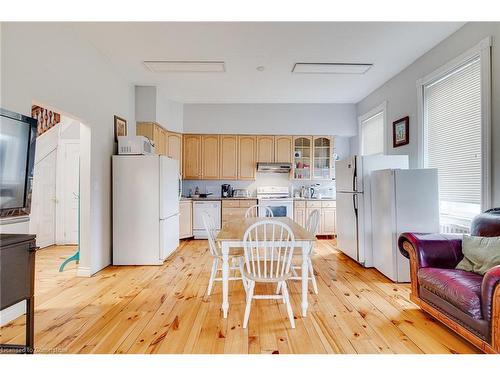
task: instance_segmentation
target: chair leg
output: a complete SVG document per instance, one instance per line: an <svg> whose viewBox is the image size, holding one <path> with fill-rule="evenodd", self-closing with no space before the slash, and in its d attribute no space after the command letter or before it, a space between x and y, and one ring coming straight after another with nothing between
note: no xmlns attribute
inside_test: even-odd
<svg viewBox="0 0 500 375"><path fill-rule="evenodd" d="M312 286L313 284L313 289L315 294L318 294L318 289L316 279L315 277L311 258L308 259L309 273L311 278Z"/></svg>
<svg viewBox="0 0 500 375"><path fill-rule="evenodd" d="M248 287L246 305L244 316L243 327L245 330L247 327L250 313L252 300L253 300L253 295L254 291L255 283L254 281L248 281Z"/></svg>
<svg viewBox="0 0 500 375"><path fill-rule="evenodd" d="M216 277L216 275L218 267L218 259L216 258L214 258L212 267L211 274L207 291L207 293L208 297L211 293L215 277Z"/></svg>
<svg viewBox="0 0 500 375"><path fill-rule="evenodd" d="M279 282L278 281L277 286L275 294L280 294L281 288L281 282Z"/></svg>
<svg viewBox="0 0 500 375"><path fill-rule="evenodd" d="M290 322L292 328L296 328L295 327L294 317L289 298L288 290L287 287L286 282L283 282L282 285L281 290L282 288L283 295L287 310L288 315Z"/></svg>

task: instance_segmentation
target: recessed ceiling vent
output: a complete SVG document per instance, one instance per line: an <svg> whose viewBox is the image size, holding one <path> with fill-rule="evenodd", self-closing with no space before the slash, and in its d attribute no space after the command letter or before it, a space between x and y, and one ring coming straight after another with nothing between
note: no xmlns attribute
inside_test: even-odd
<svg viewBox="0 0 500 375"><path fill-rule="evenodd" d="M374 64L358 63L295 63L291 73L306 74L365 74Z"/></svg>
<svg viewBox="0 0 500 375"><path fill-rule="evenodd" d="M222 61L174 61L159 60L155 61L144 61L144 65L151 71L157 73L220 73L225 72L225 63Z"/></svg>

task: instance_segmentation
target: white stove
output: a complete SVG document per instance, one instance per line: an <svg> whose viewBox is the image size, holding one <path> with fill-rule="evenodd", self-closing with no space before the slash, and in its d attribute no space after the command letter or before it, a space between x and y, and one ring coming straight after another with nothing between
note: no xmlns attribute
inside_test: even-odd
<svg viewBox="0 0 500 375"><path fill-rule="evenodd" d="M291 196L290 191L288 187L272 186L263 186L257 188L257 194L258 204L260 205L269 207L273 213L274 217L288 217L293 219L293 199ZM264 210L259 210L259 216L265 216Z"/></svg>

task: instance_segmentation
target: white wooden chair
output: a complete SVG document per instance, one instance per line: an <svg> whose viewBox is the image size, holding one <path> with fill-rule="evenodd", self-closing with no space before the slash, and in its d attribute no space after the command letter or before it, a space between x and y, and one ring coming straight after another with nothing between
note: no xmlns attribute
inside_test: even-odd
<svg viewBox="0 0 500 375"><path fill-rule="evenodd" d="M250 218L259 217L259 208L261 208L265 210L265 215L266 217L270 217L272 218L274 216L272 210L267 206L259 205L255 205L248 208L245 214L245 218Z"/></svg>
<svg viewBox="0 0 500 375"><path fill-rule="evenodd" d="M308 217L306 223L305 229L315 236L317 235L320 217L320 210L313 210ZM314 273L311 256L312 258L314 248L311 248L308 259L308 280L310 280L312 284L313 288L315 294L318 294L318 290L317 283ZM292 276L289 278L292 280L302 280L301 276L297 272L297 270L301 270L301 265L296 265L292 264ZM276 292L279 293L279 290Z"/></svg>
<svg viewBox="0 0 500 375"><path fill-rule="evenodd" d="M243 328L247 328L251 307L252 299L274 299L281 300L285 303L291 326L295 328L294 318L289 297L288 288L286 282L291 276L290 268L292 259L295 242L294 234L287 224L275 220L270 219L257 222L251 225L246 231L244 235L244 259L240 259L241 275L245 281L246 289L246 305L243 324ZM254 295L255 283L277 283L281 290L281 294L263 295Z"/></svg>
<svg viewBox="0 0 500 375"><path fill-rule="evenodd" d="M223 269L218 267L222 264L222 252L220 247L215 240L216 234L216 227L212 217L205 210L202 214L202 218L204 226L208 236L209 250L213 258L212 268L207 291L207 295L210 295L215 281L222 281L222 277L217 277L217 272ZM238 258L241 258L241 254L236 255L230 255L230 259L231 263L229 268L230 272L235 271L240 272L240 270ZM244 283L243 279L240 277L233 276L235 277L229 277L229 280L240 280ZM243 284L244 288L246 289L245 284Z"/></svg>

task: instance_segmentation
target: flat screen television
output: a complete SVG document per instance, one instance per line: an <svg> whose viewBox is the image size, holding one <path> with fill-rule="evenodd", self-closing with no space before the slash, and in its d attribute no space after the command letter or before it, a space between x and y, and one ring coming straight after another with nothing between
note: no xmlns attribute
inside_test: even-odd
<svg viewBox="0 0 500 375"><path fill-rule="evenodd" d="M37 120L35 119L0 108L0 217L5 217L27 215L30 213L32 183L35 153L37 126Z"/></svg>

